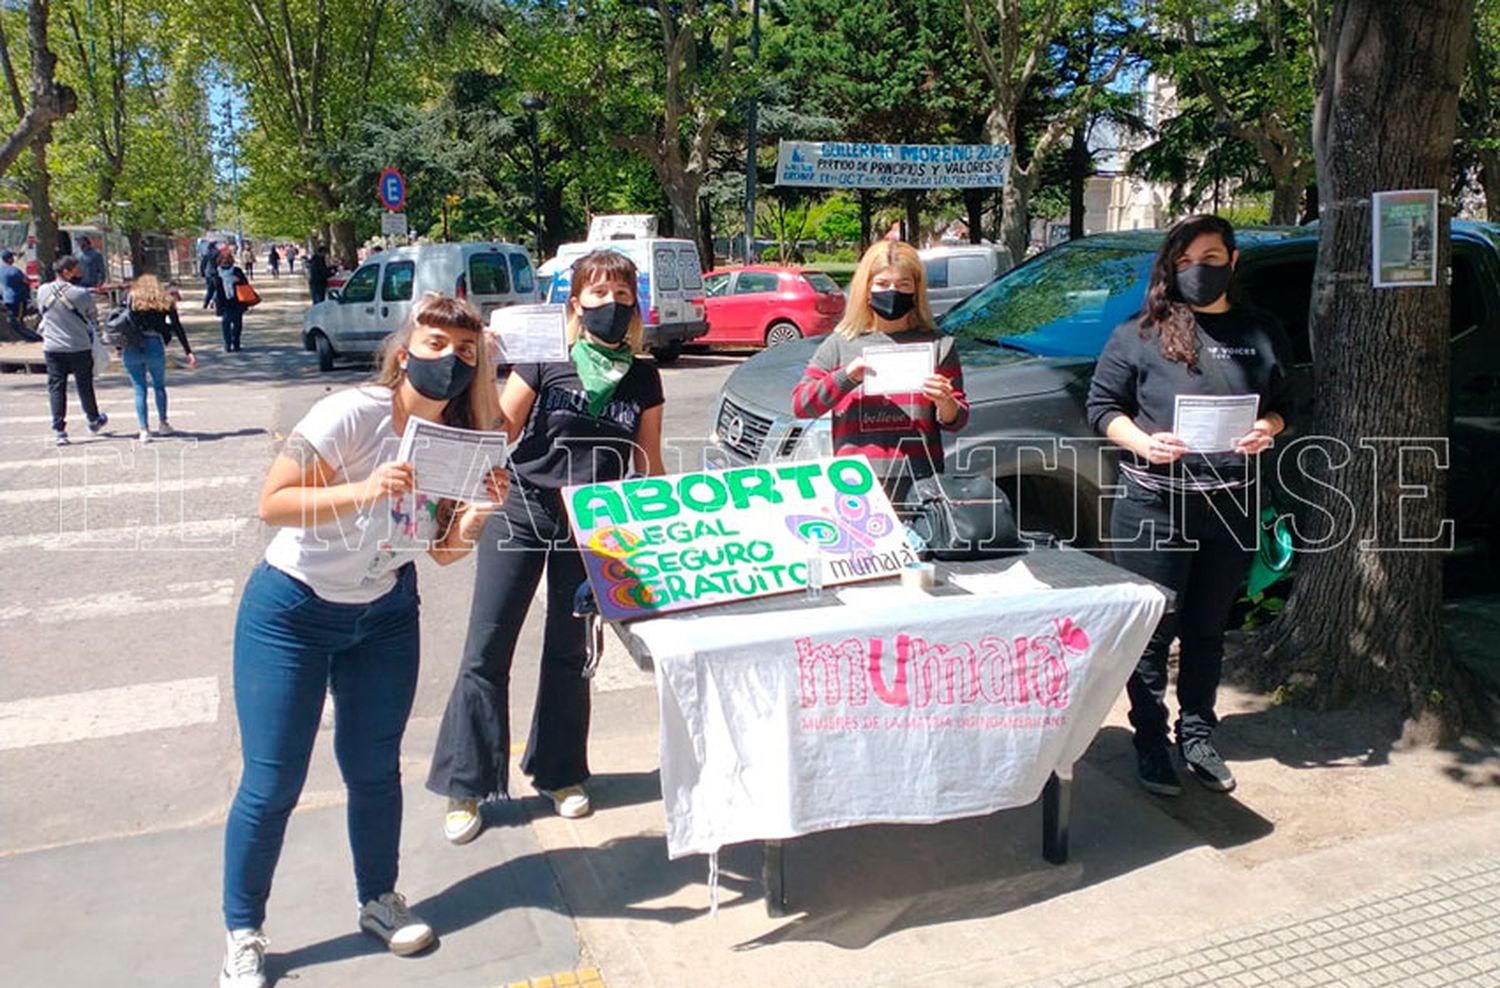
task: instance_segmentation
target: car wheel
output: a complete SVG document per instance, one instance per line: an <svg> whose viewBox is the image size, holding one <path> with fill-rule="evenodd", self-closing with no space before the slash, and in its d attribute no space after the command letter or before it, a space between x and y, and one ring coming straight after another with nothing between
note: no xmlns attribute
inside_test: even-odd
<svg viewBox="0 0 1500 988"><path fill-rule="evenodd" d="M681 341L673 341L665 346L652 348L651 352L656 363L666 365L675 362L681 355L683 351L683 345Z"/></svg>
<svg viewBox="0 0 1500 988"><path fill-rule="evenodd" d="M783 320L773 323L767 330L765 336L765 346L770 347L800 339L802 334L798 326L790 321Z"/></svg>
<svg viewBox="0 0 1500 988"><path fill-rule="evenodd" d="M312 337L318 360L318 367L321 372L328 372L334 370L335 352L331 342L322 331L313 331Z"/></svg>

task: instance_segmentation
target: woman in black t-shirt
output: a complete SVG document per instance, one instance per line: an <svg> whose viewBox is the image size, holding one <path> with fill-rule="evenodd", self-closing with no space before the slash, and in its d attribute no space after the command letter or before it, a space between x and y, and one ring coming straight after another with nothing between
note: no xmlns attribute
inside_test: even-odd
<svg viewBox="0 0 1500 988"><path fill-rule="evenodd" d="M1115 329L1097 364L1086 404L1090 425L1133 454L1120 463L1125 497L1115 502L1110 528L1116 563L1174 591L1177 609L1162 618L1127 685L1141 785L1159 795L1177 795L1181 785L1168 746L1167 708L1168 654L1173 637L1180 639L1176 741L1184 763L1195 778L1211 790L1228 792L1236 781L1212 743L1225 624L1248 571L1258 535L1257 458L1287 426L1284 415L1293 405L1288 382L1290 345L1277 319L1256 309L1232 303L1228 291L1238 257L1232 226L1217 216L1193 216L1171 228L1153 266L1144 312ZM1257 396L1256 419L1230 451L1194 452L1174 430L1176 399L1180 396Z"/></svg>
<svg viewBox="0 0 1500 988"><path fill-rule="evenodd" d="M617 251L597 250L574 263L568 309L571 360L515 366L499 401L508 432L520 441L512 454L513 494L492 518L477 549L477 574L462 665L444 715L427 783L429 789L448 798L443 831L452 843L469 842L483 829L479 803L508 794L509 721L507 689L516 641L544 568L547 576L547 608L538 693L522 768L563 817L582 817L591 810L583 784L589 774L586 749L590 715L589 681L581 676L585 661L585 625L572 615L573 596L587 574L570 531L560 492L565 485L617 481L630 472L653 475L664 473L660 449L663 396L655 365L635 359L642 337L635 264Z"/></svg>

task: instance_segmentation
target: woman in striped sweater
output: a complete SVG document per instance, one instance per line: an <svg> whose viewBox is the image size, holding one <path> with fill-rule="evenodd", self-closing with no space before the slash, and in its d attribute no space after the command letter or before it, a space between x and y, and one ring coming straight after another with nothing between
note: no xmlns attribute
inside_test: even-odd
<svg viewBox="0 0 1500 988"><path fill-rule="evenodd" d="M882 241L867 249L850 283L849 302L842 320L816 351L793 394L793 409L799 417L814 418L832 411L832 435L835 455L865 454L895 505L904 501L912 480L943 471L942 430L960 431L970 412L963 388L962 372L953 338L938 332L927 298L926 272L915 249L904 242ZM933 373L924 379L920 392L868 395L863 385L870 373L864 354L869 346L925 344L934 347Z"/></svg>

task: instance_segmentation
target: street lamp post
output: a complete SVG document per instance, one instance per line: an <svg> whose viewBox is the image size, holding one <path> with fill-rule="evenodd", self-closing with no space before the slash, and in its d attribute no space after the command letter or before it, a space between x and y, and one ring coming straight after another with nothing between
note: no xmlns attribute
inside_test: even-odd
<svg viewBox="0 0 1500 988"><path fill-rule="evenodd" d="M543 253L543 209L540 172L539 128L537 114L546 110L548 105L544 99L535 95L525 95L520 101L520 107L528 114L529 126L529 140L532 159L532 177L535 220L534 227L537 258L541 261Z"/></svg>

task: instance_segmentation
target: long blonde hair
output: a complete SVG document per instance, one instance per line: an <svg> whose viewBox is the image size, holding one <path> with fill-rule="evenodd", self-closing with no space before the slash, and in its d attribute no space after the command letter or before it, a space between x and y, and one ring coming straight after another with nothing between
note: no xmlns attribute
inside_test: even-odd
<svg viewBox="0 0 1500 988"><path fill-rule="evenodd" d="M834 331L852 339L875 330L875 316L869 305L871 283L876 275L887 268L893 268L900 273L912 277L915 287L915 305L910 315L909 328L936 331L936 321L930 307L925 269L917 252L911 245L898 241L881 241L868 248L858 264L849 286L849 300L842 318Z"/></svg>
<svg viewBox="0 0 1500 988"><path fill-rule="evenodd" d="M644 327L639 308L639 288L637 267L629 257L615 250L605 248L590 252L577 260L572 266L567 322L567 340L571 347L583 330L578 314L574 310L572 303L588 285L601 280L622 282L629 285L636 302L636 309L626 334L626 340L632 353L640 353L643 345Z"/></svg>
<svg viewBox="0 0 1500 988"><path fill-rule="evenodd" d="M175 301L155 275L147 273L139 275L132 283L130 290L130 309L138 311L168 312L174 307Z"/></svg>

